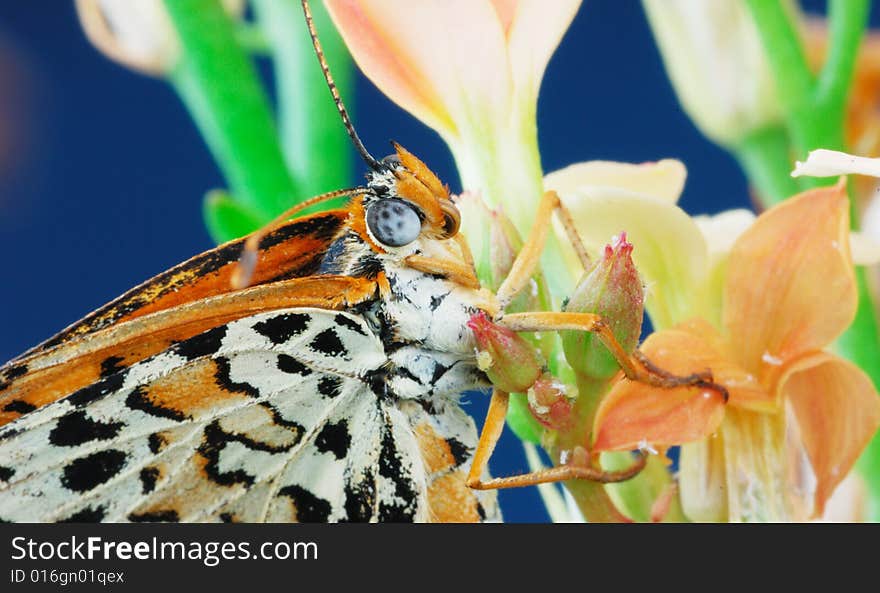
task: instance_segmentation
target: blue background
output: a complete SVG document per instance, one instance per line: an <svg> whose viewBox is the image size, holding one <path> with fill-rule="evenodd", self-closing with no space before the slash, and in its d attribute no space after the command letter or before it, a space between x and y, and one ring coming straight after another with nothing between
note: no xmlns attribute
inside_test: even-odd
<svg viewBox="0 0 880 593"><path fill-rule="evenodd" d="M103 58L84 39L70 2L0 2L0 255L0 361L7 360L143 280L213 245L200 217L205 191L225 185L181 103L165 83L127 71ZM540 145L545 172L587 159L649 161L672 156L685 162L690 172L681 205L694 214L748 206L748 189L734 159L702 137L680 109L668 82L638 1L586 0L549 66L539 102ZM357 79L355 123L367 147L381 156L392 137L415 152L456 189L457 179L450 154L438 137L383 97L365 78ZM509 521L543 521L547 518L535 488L501 492L502 507ZM518 441L506 433L491 466L495 475L507 475L527 470ZM485 408L485 398L470 396L468 410L480 419Z"/></svg>

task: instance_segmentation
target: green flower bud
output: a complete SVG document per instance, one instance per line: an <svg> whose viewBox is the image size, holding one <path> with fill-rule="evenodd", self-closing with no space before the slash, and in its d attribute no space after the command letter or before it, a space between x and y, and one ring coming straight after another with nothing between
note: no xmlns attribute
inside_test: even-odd
<svg viewBox="0 0 880 593"><path fill-rule="evenodd" d="M627 242L625 232L611 245L606 246L603 256L582 278L571 297L563 307L565 311L597 314L601 316L625 350L630 352L638 346L644 311L644 291L642 283L631 257L633 246ZM568 362L576 372L592 379L604 380L610 378L619 370L619 366L609 351L593 333L577 331L561 332L564 352Z"/></svg>

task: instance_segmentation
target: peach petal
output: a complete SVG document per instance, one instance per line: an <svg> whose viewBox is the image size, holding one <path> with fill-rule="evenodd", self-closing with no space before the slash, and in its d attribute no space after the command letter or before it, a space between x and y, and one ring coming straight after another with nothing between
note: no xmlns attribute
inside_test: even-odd
<svg viewBox="0 0 880 593"><path fill-rule="evenodd" d="M626 450L649 444L656 446L672 446L705 438L716 430L724 414L725 404L717 392L694 388L666 389L648 386L623 379L614 386L597 411L594 427L594 449L599 450ZM725 362L717 348L715 331L706 323L696 319L685 326L652 334L645 343L643 350L654 363L664 369L677 374L688 374L711 368L717 380L723 381L723 374L715 370L723 368L732 375L731 366ZM740 389L739 383L735 389L730 389L732 400L740 390L746 393L739 398L746 404L757 400L756 389Z"/></svg>
<svg viewBox="0 0 880 593"><path fill-rule="evenodd" d="M624 379L615 386L602 403L596 417L594 451L611 451L630 450L647 446L672 446L705 438L717 429L724 415L724 404L718 394L698 389L678 389L668 390L648 387Z"/></svg>
<svg viewBox="0 0 880 593"><path fill-rule="evenodd" d="M847 475L860 454L880 425L880 399L869 377L858 366L828 353L817 353L801 359L785 369L778 386L780 394L786 396L791 405L799 427L800 436L817 480L814 513L822 515L826 503L838 485Z"/></svg>
<svg viewBox="0 0 880 593"><path fill-rule="evenodd" d="M403 1L397 0L326 0L328 11L360 68L391 99L448 138L457 134L462 121L484 121L494 113L507 114L511 84L505 35L496 7L484 0Z"/></svg>
<svg viewBox="0 0 880 593"><path fill-rule="evenodd" d="M736 241L729 256L723 306L723 323L731 343L736 345L736 361L745 369L758 373L762 380L769 374L775 374L783 363L807 352L821 349L837 337L851 322L855 314L857 295L849 248L848 203L844 185L839 185L805 192L767 211Z"/></svg>
<svg viewBox="0 0 880 593"><path fill-rule="evenodd" d="M581 4L581 0L555 0L551 3L544 0L519 0L516 4L516 11L507 28L509 58L513 83L517 92L523 100L534 102L537 98L538 89L548 62L572 21ZM497 8L499 0L494 0ZM507 11L498 11L503 15Z"/></svg>

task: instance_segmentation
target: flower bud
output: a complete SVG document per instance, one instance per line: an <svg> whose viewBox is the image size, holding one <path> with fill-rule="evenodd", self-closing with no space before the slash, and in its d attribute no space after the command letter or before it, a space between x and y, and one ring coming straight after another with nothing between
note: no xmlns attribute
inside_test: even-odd
<svg viewBox="0 0 880 593"><path fill-rule="evenodd" d="M627 352L634 350L638 344L644 312L644 292L642 283L631 257L633 246L627 242L625 233L605 248L602 258L583 277L563 309L572 312L593 313L599 315L610 328L618 341ZM568 362L577 373L593 379L608 379L619 370L619 366L609 351L593 333L577 331L561 331L564 352Z"/></svg>
<svg viewBox="0 0 880 593"><path fill-rule="evenodd" d="M569 392L569 387L555 379L549 373L544 373L527 392L529 409L533 417L544 427L553 430L565 430L571 426L572 422L571 414L573 398Z"/></svg>
<svg viewBox="0 0 880 593"><path fill-rule="evenodd" d="M758 32L745 2L738 0L644 0L644 7L667 71L680 103L701 132L716 143L727 146L735 145L752 132L771 124L782 123L782 113L774 82Z"/></svg>
<svg viewBox="0 0 880 593"><path fill-rule="evenodd" d="M494 386L509 393L524 392L533 385L542 373L543 361L534 347L526 340L515 332L491 322L485 314L481 312L473 316L466 324L472 330L477 343L477 362L480 369L484 371Z"/></svg>
<svg viewBox="0 0 880 593"><path fill-rule="evenodd" d="M127 67L146 74L158 76L164 75L174 66L181 52L179 39L169 16L161 0L76 0L76 10L85 33L94 46L109 58ZM239 17L245 9L243 0L222 0L222 5L231 16Z"/></svg>

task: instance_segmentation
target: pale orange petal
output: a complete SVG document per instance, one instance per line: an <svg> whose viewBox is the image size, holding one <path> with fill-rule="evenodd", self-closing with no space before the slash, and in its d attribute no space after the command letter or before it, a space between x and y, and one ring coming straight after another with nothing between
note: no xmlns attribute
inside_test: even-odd
<svg viewBox="0 0 880 593"><path fill-rule="evenodd" d="M765 377L768 373L778 371L781 364L809 351L820 350L837 337L853 320L857 302L856 289L849 248L848 207L845 185L810 190L765 212L735 243L729 257L723 307L723 322L738 363L744 368Z"/></svg>
<svg viewBox="0 0 880 593"><path fill-rule="evenodd" d="M508 34L520 4L520 0L490 0L497 13L499 19L506 36Z"/></svg>
<svg viewBox="0 0 880 593"><path fill-rule="evenodd" d="M655 447L672 446L705 438L717 429L724 415L724 404L717 394L703 390L682 388L670 390L648 387L625 380L617 384L603 401L597 414L594 432L595 436L593 447L596 451L630 450L651 445Z"/></svg>
<svg viewBox="0 0 880 593"><path fill-rule="evenodd" d="M543 0L518 0L515 13L507 31L510 65L513 82L522 99L532 102L537 99L538 89L548 62L572 21L582 0L554 0L550 2ZM497 7L499 1L494 0Z"/></svg>
<svg viewBox="0 0 880 593"><path fill-rule="evenodd" d="M497 114L507 114L511 83L505 34L496 8L486 0L429 0L415 2L408 0L327 0L326 6L359 67L392 100L446 137L455 136L462 121L483 122Z"/></svg>
<svg viewBox="0 0 880 593"><path fill-rule="evenodd" d="M818 353L800 360L785 369L779 384L780 393L788 398L798 423L801 438L817 479L815 513L821 516L826 501L849 472L861 452L880 426L880 399L869 377L854 364L827 353Z"/></svg>
<svg viewBox="0 0 880 593"><path fill-rule="evenodd" d="M648 386L622 379L602 402L597 412L594 427L594 449L599 450L628 450L640 445L669 446L699 440L714 432L723 417L725 406L722 398L717 392L694 388L666 389ZM655 364L668 371L680 374L700 372L711 368L718 381L723 383L725 374L735 375L738 380L731 387L732 400L740 390L746 393L739 398L746 402L758 399L743 373L734 374L735 369L725 361L717 348L715 331L704 321L691 321L686 326L651 334L642 349ZM744 382L746 389L739 388Z"/></svg>

